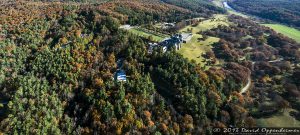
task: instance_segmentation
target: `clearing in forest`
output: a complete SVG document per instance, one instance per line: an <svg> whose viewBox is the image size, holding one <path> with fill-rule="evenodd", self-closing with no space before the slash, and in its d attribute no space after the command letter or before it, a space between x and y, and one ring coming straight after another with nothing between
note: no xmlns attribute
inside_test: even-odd
<svg viewBox="0 0 300 135"><path fill-rule="evenodd" d="M190 25L186 27L179 31L184 32L188 31L188 29L192 29L192 33L195 34L200 31L205 31L210 29L215 28L220 25L224 25L229 26L229 22L226 15L223 15L220 14L216 15L210 19L206 20L205 20L201 22L196 26L194 27Z"/></svg>
<svg viewBox="0 0 300 135"><path fill-rule="evenodd" d="M197 26L193 27L194 26L188 26L179 31L182 32L192 32L193 36L193 38L187 43L182 45L182 48L177 52L181 54L186 58L187 58L191 60L194 60L202 66L203 66L206 64L205 59L202 55L209 51L212 51L212 44L218 42L219 40L219 38L213 37L209 37L205 40L198 40L202 38L202 35L196 33L203 31L209 30L216 27L220 25L224 25L229 26L230 24L227 19L226 15L215 15L213 18L200 22Z"/></svg>
<svg viewBox="0 0 300 135"><path fill-rule="evenodd" d="M264 127L298 127L300 126L300 122L291 116L290 117L290 112L296 110L290 109L286 109L281 115L280 113L278 114L273 115L269 118L261 118L256 120L257 126Z"/></svg>
<svg viewBox="0 0 300 135"><path fill-rule="evenodd" d="M277 32L282 34L295 40L299 43L300 43L300 30L298 30L294 28L279 24L261 24L268 27L269 27L273 29Z"/></svg>
<svg viewBox="0 0 300 135"><path fill-rule="evenodd" d="M156 42L159 42L163 40L168 37L169 37L169 35L161 34L153 31L140 28L133 28L128 31L136 35L149 39L151 36L152 38L152 40Z"/></svg>

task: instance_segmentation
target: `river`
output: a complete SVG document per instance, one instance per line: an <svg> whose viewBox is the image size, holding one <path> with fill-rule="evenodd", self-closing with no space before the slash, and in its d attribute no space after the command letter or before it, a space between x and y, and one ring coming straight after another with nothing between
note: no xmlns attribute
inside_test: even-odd
<svg viewBox="0 0 300 135"><path fill-rule="evenodd" d="M227 4L229 3L225 1L224 0L223 5L224 7L231 10L235 11L237 10L235 10Z"/></svg>

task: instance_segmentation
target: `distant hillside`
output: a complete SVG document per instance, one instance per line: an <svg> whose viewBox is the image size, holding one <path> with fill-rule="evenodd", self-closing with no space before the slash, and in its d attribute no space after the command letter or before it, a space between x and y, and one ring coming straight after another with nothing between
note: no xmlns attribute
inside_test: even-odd
<svg viewBox="0 0 300 135"><path fill-rule="evenodd" d="M40 1L45 2L102 2L111 1L109 0L23 0L26 1L32 1L36 2Z"/></svg>
<svg viewBox="0 0 300 135"><path fill-rule="evenodd" d="M77 9L77 12L84 10L94 11L102 15L108 15L113 17L117 19L122 23L127 23L135 25L138 24L142 24L160 20L161 21L176 21L192 17L197 15L186 9L175 6L168 4L164 4L160 2L147 1L147 2L140 0L133 1L129 0L112 0L105 3L89 5L88 4L66 3L58 3L44 2L46 3L36 2L20 1L16 2L14 1L6 2L5 5L0 8L0 16L1 18L0 23L8 24L12 27L21 23L29 22L35 18L46 17L50 17L65 10L70 9ZM107 1L105 0L96 0L99 1ZM12 14L15 17L11 17Z"/></svg>
<svg viewBox="0 0 300 135"><path fill-rule="evenodd" d="M255 15L263 18L268 19L282 23L295 26L300 27L300 0L250 0L252 1L246 0L235 0L229 3L231 7L232 7L236 10L248 13L249 14Z"/></svg>
<svg viewBox="0 0 300 135"><path fill-rule="evenodd" d="M221 8L217 7L214 5L213 5L211 1L207 0L160 0L162 1L171 4L175 5L188 9L192 10L192 11L204 14L209 15L216 13L225 13L225 11Z"/></svg>
<svg viewBox="0 0 300 135"><path fill-rule="evenodd" d="M146 0L148 1L142 0L133 1L129 0L123 0L119 1L111 1L100 5L95 8L100 9L100 13L105 15L109 15L119 19L121 22L125 22L132 25L149 23L155 21L159 21L157 20L163 21L172 22L181 20L196 16L196 14L186 9L168 4L152 1Z"/></svg>

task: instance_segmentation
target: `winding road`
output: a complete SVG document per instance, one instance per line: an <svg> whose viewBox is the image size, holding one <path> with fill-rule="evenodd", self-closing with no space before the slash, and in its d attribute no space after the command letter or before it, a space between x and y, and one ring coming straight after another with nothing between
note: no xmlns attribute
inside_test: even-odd
<svg viewBox="0 0 300 135"><path fill-rule="evenodd" d="M242 94L246 92L250 87L251 85L251 81L252 81L250 76L249 75L248 81L245 87L244 87L240 90L240 94ZM277 58L279 59L269 61L267 62L272 63L279 62L285 60L282 58ZM256 62L252 62L253 66Z"/></svg>
<svg viewBox="0 0 300 135"><path fill-rule="evenodd" d="M248 77L248 81L246 85L246 86L241 89L240 94L242 94L246 92L250 87L251 85L251 81L252 81L250 76Z"/></svg>

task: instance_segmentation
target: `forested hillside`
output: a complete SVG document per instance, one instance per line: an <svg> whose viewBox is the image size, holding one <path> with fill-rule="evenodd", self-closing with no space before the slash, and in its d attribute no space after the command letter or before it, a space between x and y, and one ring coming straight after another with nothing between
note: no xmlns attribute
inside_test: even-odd
<svg viewBox="0 0 300 135"><path fill-rule="evenodd" d="M217 13L225 13L225 10L216 6L211 3L211 1L207 0L160 0L162 1L166 3L167 3L188 9L192 10L191 11L200 13L203 16L210 16Z"/></svg>
<svg viewBox="0 0 300 135"><path fill-rule="evenodd" d="M236 10L248 13L249 14L255 15L263 18L268 19L282 23L298 27L300 27L300 0L234 0L231 2L229 2L229 5Z"/></svg>
<svg viewBox="0 0 300 135"><path fill-rule="evenodd" d="M300 77L296 77L299 73L299 67L300 53L299 48L300 44L295 42L295 41L277 33L268 27L261 26L251 20L236 16L229 16L228 20L232 22L236 25L228 26L220 26L202 33L203 34L209 36L219 37L220 41L214 44L214 48L213 49L214 55L209 55L228 62L235 62L248 68L251 72L252 88L250 92L250 98L246 99L245 105L251 116L257 119L262 119L266 121L270 117L273 121L271 122L277 121L277 124L270 123L266 125L258 125L261 126L271 126L276 125L280 127L286 123L290 123L290 126L299 126L288 121L287 117L283 118L279 118L284 112L288 112L287 116L292 118L295 124L299 119L299 88L299 83L297 83Z"/></svg>

